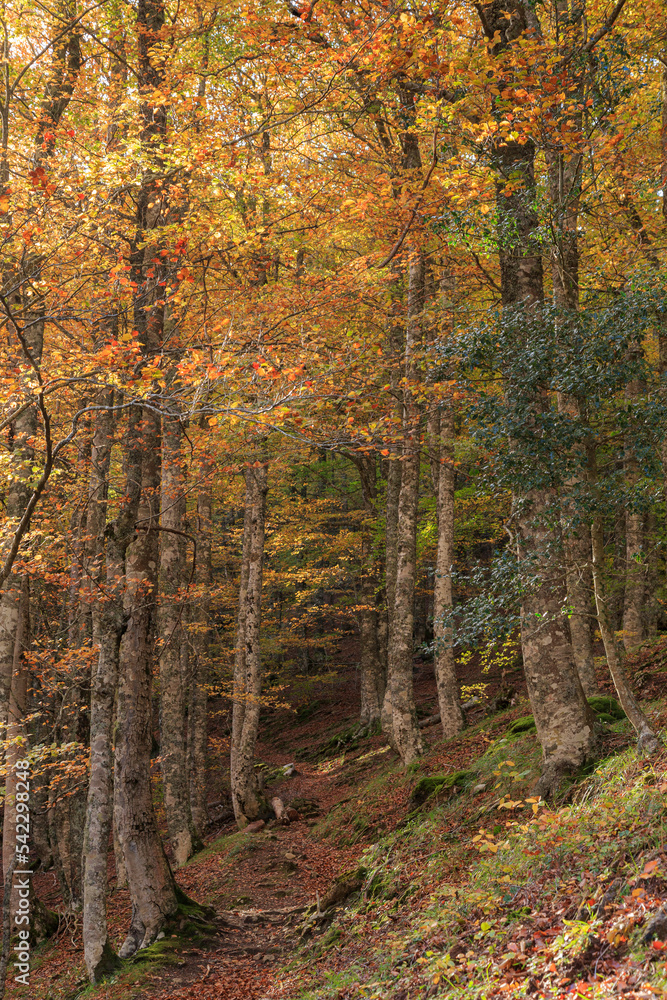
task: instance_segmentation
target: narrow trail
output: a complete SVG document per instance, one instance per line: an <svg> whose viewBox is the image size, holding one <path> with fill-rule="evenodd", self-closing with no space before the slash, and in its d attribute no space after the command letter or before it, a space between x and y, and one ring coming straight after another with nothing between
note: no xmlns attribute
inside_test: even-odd
<svg viewBox="0 0 667 1000"><path fill-rule="evenodd" d="M227 853L205 853L176 874L180 885L199 900L205 899L215 908L219 942L210 950L183 950L183 967L154 974L150 988L137 995L143 1000L163 1000L166 996L187 1000L259 998L276 985L276 966L285 965L294 949L305 909L325 894L337 874L354 865L365 844L343 849L313 838L310 827L317 821L312 816L283 827L271 824L259 832L243 836ZM312 765L298 765L296 775L270 790L291 800L306 800L319 815L328 812L334 805L349 798L351 790L344 777L344 763L322 772ZM219 836L233 834L237 828L231 823Z"/></svg>

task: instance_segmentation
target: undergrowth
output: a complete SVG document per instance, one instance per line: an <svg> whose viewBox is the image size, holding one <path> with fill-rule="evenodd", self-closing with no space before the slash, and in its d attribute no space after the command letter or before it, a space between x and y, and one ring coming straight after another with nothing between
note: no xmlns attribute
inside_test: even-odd
<svg viewBox="0 0 667 1000"><path fill-rule="evenodd" d="M478 1000L507 996L602 998L624 992L631 996L667 995L667 979L661 942L642 943L643 926L667 898L666 807L666 759L643 760L632 747L598 762L590 774L572 782L561 804L548 805L529 793L539 773L540 749L533 734L525 732L499 738L468 768L475 776L443 801L416 811L393 831L379 830L375 843L366 849L359 861L370 871L366 883L322 939L311 944L301 974L300 1000L345 1000L445 996L450 1000ZM415 785L415 775L384 774L359 790L359 795L321 821L319 833L339 843L354 842L362 826L373 827L382 795L402 781ZM627 731L627 722L615 722L605 728L620 735Z"/></svg>

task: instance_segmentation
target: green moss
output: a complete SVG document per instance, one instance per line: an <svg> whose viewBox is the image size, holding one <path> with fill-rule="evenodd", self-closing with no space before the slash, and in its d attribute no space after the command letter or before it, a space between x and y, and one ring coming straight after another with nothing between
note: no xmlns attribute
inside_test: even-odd
<svg viewBox="0 0 667 1000"><path fill-rule="evenodd" d="M536 726L533 715L528 715L514 720L507 729L507 734L510 736L515 736L522 735L526 733L536 733Z"/></svg>
<svg viewBox="0 0 667 1000"><path fill-rule="evenodd" d="M325 759L332 754L337 753L344 749L351 749L355 747L364 734L357 724L341 731L333 736L318 748L311 755L315 760L320 759Z"/></svg>
<svg viewBox="0 0 667 1000"><path fill-rule="evenodd" d="M184 960L182 953L193 947L203 948L218 943L217 929L212 920L216 912L210 907L201 905L192 900L180 887L176 886L177 910L168 920L160 938L128 959L120 961L109 948L104 960L105 968L98 977L98 983L103 980L108 984L122 984L127 989L135 985L139 988L149 974L169 966L182 964ZM91 1000L99 995L98 986L81 981L63 1000ZM128 992L129 997L142 996L141 992Z"/></svg>
<svg viewBox="0 0 667 1000"><path fill-rule="evenodd" d="M596 717L597 722L604 725L611 725L626 718L625 713L615 698L605 695L589 697L588 702ZM528 733L536 733L536 727L533 715L527 715L515 720L509 726L507 730L508 736L516 736Z"/></svg>
<svg viewBox="0 0 667 1000"><path fill-rule="evenodd" d="M612 717L613 721L619 721L626 718L626 714L618 702L614 697L605 695L601 695L588 698L588 703L597 716L606 715Z"/></svg>
<svg viewBox="0 0 667 1000"><path fill-rule="evenodd" d="M431 800L442 792L452 789L456 786L463 787L474 777L474 773L469 771L457 771L447 774L433 775L422 777L415 786L411 794L411 803L414 807L418 807Z"/></svg>

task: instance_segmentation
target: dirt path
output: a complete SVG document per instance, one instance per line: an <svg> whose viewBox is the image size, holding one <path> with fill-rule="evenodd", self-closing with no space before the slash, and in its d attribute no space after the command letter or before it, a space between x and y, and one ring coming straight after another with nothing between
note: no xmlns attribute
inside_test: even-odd
<svg viewBox="0 0 667 1000"><path fill-rule="evenodd" d="M160 1000L167 996L184 1000L260 998L275 981L275 967L286 964L295 945L295 931L307 906L324 895L338 873L354 865L364 845L341 849L312 837L313 818L282 827L272 823L257 833L234 837L230 850L218 841L200 858L177 873L179 884L197 899L208 902L216 908L219 942L211 951L184 950L182 969L169 968L154 976L149 987L137 995L142 1000ZM343 778L343 765L324 771L297 762L297 775L270 790L290 800L306 799L317 804L321 815L351 793ZM231 823L221 836L234 834L237 828Z"/></svg>

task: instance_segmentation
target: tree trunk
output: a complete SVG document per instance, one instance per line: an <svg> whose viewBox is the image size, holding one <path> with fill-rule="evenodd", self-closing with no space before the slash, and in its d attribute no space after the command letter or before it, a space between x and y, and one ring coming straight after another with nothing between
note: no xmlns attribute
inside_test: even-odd
<svg viewBox="0 0 667 1000"><path fill-rule="evenodd" d="M18 522L25 511L31 491L30 481L34 459L33 439L37 433L37 413L35 407L30 407L16 418L13 428L12 470L6 500L6 510L9 518ZM20 615L20 604L23 582L20 575L12 573L3 584L0 600L0 728L6 725L15 656L16 638ZM29 347L37 358L41 357L43 338L43 323L37 323Z"/></svg>
<svg viewBox="0 0 667 1000"><path fill-rule="evenodd" d="M123 606L126 549L133 534L140 496L141 472L140 410L133 408L129 411L125 447L125 488L117 518L107 531L108 490L114 425L111 409L98 411L93 439L89 485L88 524L88 576L91 588L93 641L98 650L97 662L92 676L90 726L90 774L84 835L83 910L83 938L86 969L91 982L97 982L117 967L118 961L109 942L106 917L107 875L109 840L113 825L113 738L120 644L125 621ZM113 404L113 391L108 391L101 397L100 406L109 407Z"/></svg>
<svg viewBox="0 0 667 1000"><path fill-rule="evenodd" d="M420 447L421 415L410 384L416 380L415 350L419 343L424 302L425 270L424 258L420 253L409 267L408 317L405 348L406 370L406 387L404 393L403 455L398 510L396 581L392 614L390 618L388 677L391 707L391 731L387 736L407 768L424 750L416 717L413 684L414 599L416 567L416 537L420 468Z"/></svg>
<svg viewBox="0 0 667 1000"><path fill-rule="evenodd" d="M541 581L523 599L521 610L521 631L522 651L528 691L544 756L540 790L546 795L556 788L562 775L578 768L593 752L595 741L593 720L576 671L572 646L563 613L565 578L558 555L559 541L548 521L547 512L555 499L554 494L527 489L522 497L515 498L518 556ZM491 158L496 177L496 197L502 302L504 311L519 305L535 310L543 300L543 273L541 249L537 233L539 222L535 207L537 196L534 167L535 149L532 139L522 143L502 136L493 143ZM490 51L495 55L509 48L523 32L541 33L533 6L518 2L510 19L501 5L493 3L477 7L486 37L493 40ZM544 403L538 397L532 403L537 411ZM495 108L496 117L502 118L502 107Z"/></svg>
<svg viewBox="0 0 667 1000"><path fill-rule="evenodd" d="M390 740L392 723L391 692L389 680L389 660L391 625L394 612L398 553L398 524L402 469L402 464L396 457L388 461L386 494L385 567L386 619L386 662L385 666L387 679L381 713L382 730Z"/></svg>
<svg viewBox="0 0 667 1000"><path fill-rule="evenodd" d="M120 645L114 772L114 816L126 866L132 909L131 925L119 955L125 958L152 943L177 907L176 885L161 843L153 807L151 780L152 711L151 692L155 651L159 544L158 517L160 495L161 453L160 418L151 407L142 408L141 431L142 462L141 491L135 534L126 551L124 611L127 624ZM164 151L167 135L167 108L153 97L165 81L165 64L158 52L165 23L164 0L141 0L137 6L138 82L141 98L141 144L147 165L136 199L136 229L130 248L130 276L134 285L133 321L143 356L152 360L163 348L165 312L164 287L170 276L168 256L162 253L162 231L167 221L170 201L158 175L164 168Z"/></svg>
<svg viewBox="0 0 667 1000"><path fill-rule="evenodd" d="M2 840L3 870L6 878L17 850L17 763L28 757L26 717L29 671L24 655L29 639L29 599L30 595L28 577L24 576L21 582L21 589L18 600L18 617L14 640L13 667L10 684L6 736L5 764L6 768ZM10 897L10 914L13 921L19 902L16 886L12 886Z"/></svg>
<svg viewBox="0 0 667 1000"><path fill-rule="evenodd" d="M626 538L626 568L623 613L623 639L626 652L633 650L645 640L644 624L642 613L645 597L644 517L641 512L627 511L625 516Z"/></svg>
<svg viewBox="0 0 667 1000"><path fill-rule="evenodd" d="M529 502L532 510L523 513L518 529L518 554L520 560L530 559L532 572L538 576L540 584L524 597L521 610L521 639L525 673L529 696L543 753L543 767L539 787L541 794L548 794L556 788L561 778L581 766L591 757L595 744L593 716L586 702L575 666L563 607L565 596L564 579L555 575L559 568L554 565L552 528L546 524L548 503L547 495L535 492L523 501L524 506Z"/></svg>
<svg viewBox="0 0 667 1000"><path fill-rule="evenodd" d="M551 250L551 267L554 304L562 310L578 311L579 307L579 260L578 225L583 159L581 152L576 149L567 155L561 151L547 154L550 197L553 216L553 230L555 237ZM598 691L596 679L590 623L592 608L591 543L589 525L577 516L576 508L565 499L566 515L563 520L564 542L567 572L566 576L567 598L570 609L569 621L570 635L575 663L584 692L589 697ZM578 418L581 414L582 401L562 393L558 393L558 411ZM567 15L567 4L562 4L563 12L562 24L566 25L567 38L572 45L580 33L580 16L573 21ZM581 84L578 80L572 100L580 100ZM576 480L571 480L569 487L576 487Z"/></svg>
<svg viewBox="0 0 667 1000"><path fill-rule="evenodd" d="M434 665L441 721L444 737L448 740L463 729L464 721L459 699L453 641L453 629L442 619L452 611L453 601L451 572L454 559L455 473L454 463L454 426L453 413L449 409L439 411L433 423L435 460L433 476L436 493L437 545L433 599Z"/></svg>
<svg viewBox="0 0 667 1000"><path fill-rule="evenodd" d="M181 651L184 640L182 591L186 584L186 549L183 535L185 518L185 478L183 472L181 446L183 432L180 418L165 417L163 421L162 460L162 503L160 547L160 569L161 595L159 611L160 655L160 749L165 811L175 865L182 866L199 846L190 811L186 763L185 722L185 698Z"/></svg>
<svg viewBox="0 0 667 1000"><path fill-rule="evenodd" d="M621 705L637 734L640 749L647 753L657 752L662 746L661 740L653 730L639 706L629 685L623 665L623 654L610 621L605 583L605 556L602 517L595 515L592 527L593 576L598 626L601 634L610 671ZM597 487L598 478L596 453L593 447L589 445L588 454L588 477L593 489Z"/></svg>
<svg viewBox="0 0 667 1000"><path fill-rule="evenodd" d="M368 456L359 455L351 457L360 474L364 507L364 518L361 528L361 565L360 608L359 615L361 652L360 659L360 722L362 726L371 727L380 721L385 690L385 678L379 646L377 596L378 583L375 571L372 528L376 514L375 504L377 499L376 478L376 459L374 455Z"/></svg>
<svg viewBox="0 0 667 1000"><path fill-rule="evenodd" d="M126 865L132 906L131 925L119 956L128 957L154 941L167 920L177 909L175 883L161 844L153 807L151 780L151 692L155 638L158 554L159 549L157 515L160 486L160 418L151 410L143 409L141 431L143 456L141 490L136 533L126 552L126 582L124 608L127 624L121 640L115 749L115 775L114 788L119 837Z"/></svg>
<svg viewBox="0 0 667 1000"><path fill-rule="evenodd" d="M189 672L187 756L190 807L194 826L199 836L203 837L208 824L206 782L207 720L207 681L208 645L210 641L210 591L212 584L212 483L213 467L211 461L206 458L201 462L200 473L201 480L197 500L197 551L195 569L195 582L197 590L197 601L195 609L197 627L192 640L192 650L189 660L191 667Z"/></svg>
<svg viewBox="0 0 667 1000"><path fill-rule="evenodd" d="M242 671L235 676L234 688L233 727L231 765L232 800L237 823L241 829L250 821L256 819L266 807L259 790L254 768L254 755L259 721L262 678L260 635L261 600L263 571L266 499L268 487L266 465L258 463L246 468L246 517L244 525L244 552L247 556L247 579L245 588L241 589L239 612L239 640L242 634Z"/></svg>
<svg viewBox="0 0 667 1000"><path fill-rule="evenodd" d="M573 532L567 534L564 541L566 553L566 575L567 603L570 608L569 625L574 661L584 693L589 698L599 691L596 677L591 626L592 604L591 600L592 588L590 532L587 525L583 525Z"/></svg>
<svg viewBox="0 0 667 1000"><path fill-rule="evenodd" d="M593 549L593 574L598 624L605 648L606 656L610 671L621 705L637 734L640 749L648 753L657 752L662 746L662 742L653 730L640 708L628 683L622 661L622 654L608 616L606 602L604 582L604 545L601 519L597 516L592 527Z"/></svg>
<svg viewBox="0 0 667 1000"><path fill-rule="evenodd" d="M83 903L83 844L86 810L87 785L78 773L77 765L91 743L85 701L91 686L89 659L77 657L63 663L68 676L62 692L56 696L59 702L53 738L60 746L58 765L50 768L50 781L47 816L52 858L64 902L68 909L78 913ZM84 585L88 546L87 525L90 491L86 488L84 497L78 496L70 527L71 557L68 602L68 645L70 654L87 645L91 637L91 606ZM83 481L90 468L92 456L92 438L89 425L78 450L77 479ZM95 518L95 512L90 511L91 523ZM67 750L67 745L73 743L75 747Z"/></svg>
<svg viewBox="0 0 667 1000"><path fill-rule="evenodd" d="M655 510L651 509L647 514L645 526L645 538L648 551L647 556L646 589L647 599L645 603L643 618L645 633L649 640L656 640L658 632L658 605L656 597L656 592L658 588L659 572L660 563L657 533L657 521Z"/></svg>

